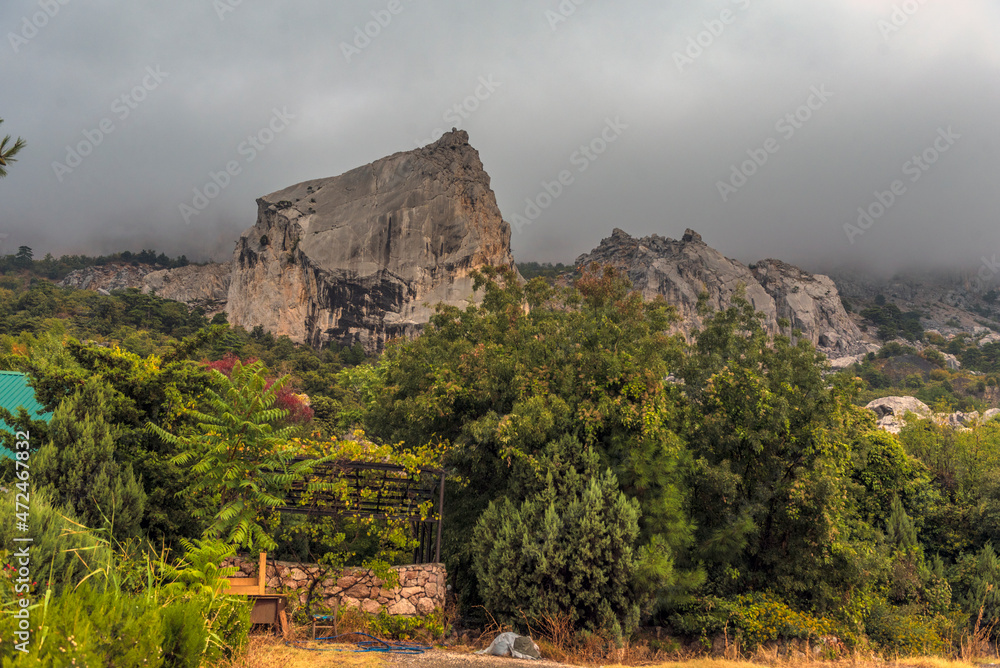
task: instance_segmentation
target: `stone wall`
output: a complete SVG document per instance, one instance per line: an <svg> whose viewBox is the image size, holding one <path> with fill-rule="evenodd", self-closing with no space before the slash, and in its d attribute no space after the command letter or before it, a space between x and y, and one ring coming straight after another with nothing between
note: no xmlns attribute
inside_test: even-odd
<svg viewBox="0 0 1000 668"><path fill-rule="evenodd" d="M393 567L399 574L400 586L393 589L383 588L384 583L368 569L349 568L339 573L314 564L267 561L266 592L298 594L299 602L304 605L309 597L311 587L313 600L331 608L337 603L340 607L359 607L372 615L384 610L393 615L425 615L444 608L446 584L446 570L444 564L428 564ZM232 577L255 577L258 569L257 561L237 557L226 561L223 565L236 567L240 570ZM320 577L324 578L313 587L313 583Z"/></svg>

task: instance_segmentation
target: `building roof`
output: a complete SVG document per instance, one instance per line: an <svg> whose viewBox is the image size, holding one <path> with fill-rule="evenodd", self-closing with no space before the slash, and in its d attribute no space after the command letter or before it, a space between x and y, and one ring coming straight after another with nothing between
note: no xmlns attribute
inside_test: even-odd
<svg viewBox="0 0 1000 668"><path fill-rule="evenodd" d="M15 414L20 407L24 407L32 418L49 422L53 414L44 412L44 407L37 401L34 390L29 386L27 375L20 372L0 371L0 406ZM0 458L8 458L13 459L13 454L6 448L0 445ZM1 419L0 422L0 429L9 433L14 430Z"/></svg>

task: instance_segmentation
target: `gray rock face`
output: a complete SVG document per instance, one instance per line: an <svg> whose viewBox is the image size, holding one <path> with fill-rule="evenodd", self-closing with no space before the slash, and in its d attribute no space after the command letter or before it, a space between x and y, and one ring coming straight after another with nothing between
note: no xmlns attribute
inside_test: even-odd
<svg viewBox="0 0 1000 668"><path fill-rule="evenodd" d="M132 288L142 288L144 278L150 273L156 271L155 267L142 264L134 266L130 264L108 264L108 265L88 267L70 272L59 284L60 286L88 290L98 291L103 290L107 292Z"/></svg>
<svg viewBox="0 0 1000 668"><path fill-rule="evenodd" d="M151 265L111 264L91 267L72 272L60 282L61 286L92 290L108 295L111 291L133 288L168 299L204 308L209 316L223 310L228 293L231 268L228 264L191 265L172 269L157 269Z"/></svg>
<svg viewBox="0 0 1000 668"><path fill-rule="evenodd" d="M230 264L208 264L206 265L193 265L172 269L156 271L145 275L141 286L144 292L153 292L160 297L183 302L191 306L201 306L209 317L224 310L228 295L232 271Z"/></svg>
<svg viewBox="0 0 1000 668"><path fill-rule="evenodd" d="M887 415L893 415L899 417L903 417L908 411L922 417L931 417L931 409L923 402L914 397L904 396L890 396L877 399L870 402L865 407L875 412L877 417L883 417Z"/></svg>
<svg viewBox="0 0 1000 668"><path fill-rule="evenodd" d="M822 349L843 352L851 351L863 338L862 333L844 310L837 287L828 276L810 274L794 266L778 260L768 259L754 264L750 268L756 278L775 301L777 317L789 319L792 329L801 329L803 333L813 344Z"/></svg>
<svg viewBox="0 0 1000 668"><path fill-rule="evenodd" d="M814 276L783 262L767 260L749 268L735 260L727 258L704 242L699 234L689 229L679 241L654 235L637 240L618 228L611 237L603 240L597 249L576 259L577 266L595 263L614 266L624 271L637 289L648 299L661 295L677 308L683 320L682 328L688 330L701 326L702 319L697 312L699 295L706 294L708 306L713 310L723 310L729 306L734 295L741 291L754 308L765 315L764 325L772 333L778 333L778 318L786 318L820 349L832 357L838 358L869 351L861 333L843 309L836 286L826 276Z"/></svg>
<svg viewBox="0 0 1000 668"><path fill-rule="evenodd" d="M726 257L703 242L701 236L688 229L680 242L655 235L637 240L617 227L610 238L604 239L598 247L590 253L582 255L575 261L578 267L594 263L613 266L625 272L635 288L648 300L660 295L677 308L686 325L697 328L702 321L696 310L701 293L707 293L709 307L715 310L723 310L729 306L731 298L741 289L757 311L773 316L775 309L774 302L747 267ZM776 324L772 316L767 324L775 332Z"/></svg>
<svg viewBox="0 0 1000 668"><path fill-rule="evenodd" d="M231 323L249 328L261 324L267 331L316 346L332 342L344 344L362 343L368 350L377 350L389 338L412 335L428 322L438 302L464 306L473 296L471 272L488 265L513 268L509 225L504 222L477 151L469 145L465 131L453 131L427 147L390 156L336 177L302 183L258 199L258 222L241 236L235 251L226 312Z"/></svg>

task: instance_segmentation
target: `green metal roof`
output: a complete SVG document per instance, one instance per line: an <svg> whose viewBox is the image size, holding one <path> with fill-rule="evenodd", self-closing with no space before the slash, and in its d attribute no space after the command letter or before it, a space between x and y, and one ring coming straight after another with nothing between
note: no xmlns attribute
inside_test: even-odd
<svg viewBox="0 0 1000 668"><path fill-rule="evenodd" d="M24 407L32 418L47 422L51 420L52 414L44 412L44 408L37 400L33 389L29 386L27 375L20 372L0 371L0 406L16 414L20 407ZM0 445L0 458L6 457L13 460L13 454L6 448ZM7 432L11 432L14 430L2 420L0 420L0 429Z"/></svg>

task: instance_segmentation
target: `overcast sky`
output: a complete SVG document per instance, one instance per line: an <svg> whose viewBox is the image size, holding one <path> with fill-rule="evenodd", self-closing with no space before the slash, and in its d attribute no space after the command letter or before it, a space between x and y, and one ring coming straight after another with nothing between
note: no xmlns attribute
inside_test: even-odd
<svg viewBox="0 0 1000 668"><path fill-rule="evenodd" d="M659 234L678 239L689 226L727 255L747 262L773 256L816 270L846 263L881 269L906 263L975 266L1000 251L997 197L1000 185L1000 4L994 0L729 0L702 2L576 0L490 3L465 0L171 0L4 0L0 7L0 131L27 139L28 146L0 184L0 253L27 243L39 253L100 252L147 247L200 259L229 259L235 239L255 221L255 198L307 179L326 177L427 142L455 124L468 131L485 164L505 220L524 220L511 240L516 259L570 262L619 227L635 235ZM562 171L568 186L553 187Z"/></svg>

